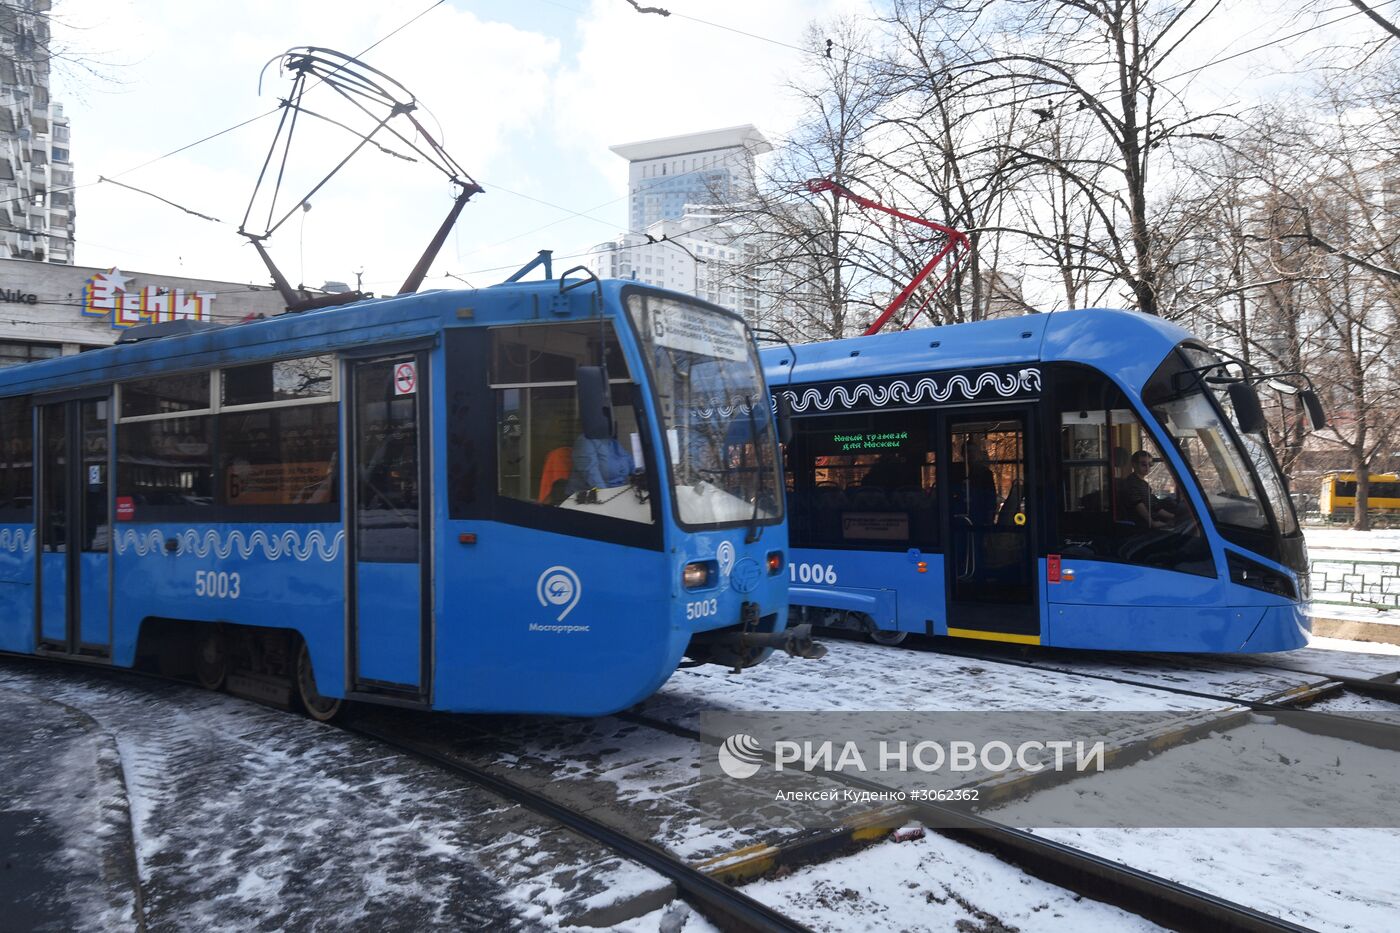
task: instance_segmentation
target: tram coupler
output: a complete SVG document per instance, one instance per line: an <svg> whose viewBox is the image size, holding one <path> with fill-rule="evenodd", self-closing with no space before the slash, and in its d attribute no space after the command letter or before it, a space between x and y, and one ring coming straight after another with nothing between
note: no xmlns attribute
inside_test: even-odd
<svg viewBox="0 0 1400 933"><path fill-rule="evenodd" d="M803 624L777 632L744 632L739 636L741 644L748 648L764 649L771 648L780 648L793 657L815 660L824 657L827 652L825 646L815 642L812 637L810 624Z"/></svg>

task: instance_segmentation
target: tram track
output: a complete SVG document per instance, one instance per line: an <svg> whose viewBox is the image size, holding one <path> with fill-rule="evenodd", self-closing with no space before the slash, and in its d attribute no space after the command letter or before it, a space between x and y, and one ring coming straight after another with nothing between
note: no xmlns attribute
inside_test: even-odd
<svg viewBox="0 0 1400 933"><path fill-rule="evenodd" d="M546 817L632 861L651 869L674 883L681 896L721 929L761 931L765 933L811 933L810 928L788 917L650 843L633 838L575 809L562 804L517 782L511 781L480 767L426 745L389 734L371 726L352 723L336 723L337 727L433 765L475 785Z"/></svg>
<svg viewBox="0 0 1400 933"><path fill-rule="evenodd" d="M932 802L911 801L901 805L908 818L923 821L931 830L959 843L985 851L1035 877L1084 897L1114 906L1170 929L1189 931L1208 929L1222 933L1307 933L1308 928L1157 875L980 816ZM699 731L636 712L618 713L620 719L707 745L705 738ZM843 771L812 772L854 788L878 794L894 793L896 789Z"/></svg>
<svg viewBox="0 0 1400 933"><path fill-rule="evenodd" d="M1035 877L1078 895L1122 909L1171 929L1237 931L1304 931L1308 928L1139 869L975 815L929 802L902 803L901 819L919 819L949 840L985 851ZM331 725L435 766L463 780L535 812L671 880L683 898L723 929L805 931L809 928L750 897L716 877L646 841L628 835L554 799L432 746L362 724L346 722ZM621 713L620 720L709 746L699 731L639 713ZM848 773L814 772L818 775L875 794L889 794L895 789ZM196 687L187 680L148 672L121 671L144 679ZM114 669L74 661L68 666L89 671ZM997 664L1001 659L988 657L980 659Z"/></svg>
<svg viewBox="0 0 1400 933"><path fill-rule="evenodd" d="M1091 671L1075 670L1062 664L1042 663L1000 652L984 652L957 645L906 643L904 647L917 651L1035 670L1042 672L1162 692L1244 708L1260 713L1289 713L1304 719L1315 733L1365 742L1376 747L1400 752L1400 714L1393 719L1368 718L1305 708L1310 704L1327 698L1346 689L1400 704L1400 684L1345 676L1339 677L1291 668L1252 665L1242 662L1232 665L1251 670L1274 670L1305 674L1328 681L1311 689L1286 691L1276 696L1262 700L1205 691L1149 680Z"/></svg>

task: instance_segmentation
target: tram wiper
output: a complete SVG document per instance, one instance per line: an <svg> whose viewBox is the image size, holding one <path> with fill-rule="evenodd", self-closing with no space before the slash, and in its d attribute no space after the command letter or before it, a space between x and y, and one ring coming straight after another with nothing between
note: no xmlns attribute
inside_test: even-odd
<svg viewBox="0 0 1400 933"><path fill-rule="evenodd" d="M762 532L758 522L759 515L762 472L759 463L761 458L757 425L754 412L755 406L751 396L745 396L745 403L748 408L748 416L751 432L751 438L755 459L755 476L754 505L745 539L746 544L756 543L761 537Z"/></svg>

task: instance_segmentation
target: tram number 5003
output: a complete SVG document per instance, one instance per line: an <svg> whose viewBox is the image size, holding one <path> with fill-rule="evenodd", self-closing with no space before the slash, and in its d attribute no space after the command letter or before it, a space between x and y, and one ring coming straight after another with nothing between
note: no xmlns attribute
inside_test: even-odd
<svg viewBox="0 0 1400 933"><path fill-rule="evenodd" d="M833 585L837 583L837 573L834 565L827 564L789 563L791 582L824 584Z"/></svg>
<svg viewBox="0 0 1400 933"><path fill-rule="evenodd" d="M205 571L195 571L195 594L200 597L237 599L240 595L241 589L241 578L239 572Z"/></svg>

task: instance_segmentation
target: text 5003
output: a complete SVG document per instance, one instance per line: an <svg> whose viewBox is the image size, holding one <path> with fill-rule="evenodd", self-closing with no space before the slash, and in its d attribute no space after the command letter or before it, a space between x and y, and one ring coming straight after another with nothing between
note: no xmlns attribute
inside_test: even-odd
<svg viewBox="0 0 1400 933"><path fill-rule="evenodd" d="M241 592L241 578L239 572L205 571L195 571L195 594L202 597L238 599Z"/></svg>

